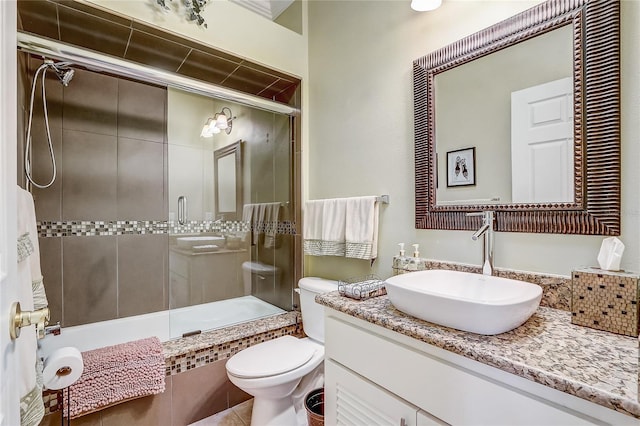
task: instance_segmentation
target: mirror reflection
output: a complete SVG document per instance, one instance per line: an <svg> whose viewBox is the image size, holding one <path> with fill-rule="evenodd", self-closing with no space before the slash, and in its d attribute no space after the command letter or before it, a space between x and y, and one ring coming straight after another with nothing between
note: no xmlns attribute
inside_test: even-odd
<svg viewBox="0 0 640 426"><path fill-rule="evenodd" d="M242 184L239 178L242 176L242 149L241 140L224 148L219 149L214 152L215 186L215 201L217 217L224 217L236 219L240 211L242 188Z"/></svg>
<svg viewBox="0 0 640 426"><path fill-rule="evenodd" d="M242 300L242 309L233 308L240 315L259 317L292 309L291 285L293 273L290 259L293 252L293 232L286 225L291 223L288 207L291 193L290 171L291 159L289 119L287 115L270 112L228 101L200 95L169 87L167 106L169 238L169 304L172 309L221 301ZM207 134L202 133L203 124L222 109L232 111L233 125L230 130ZM171 313L172 332L179 334L192 331L181 319L179 308Z"/></svg>
<svg viewBox="0 0 640 426"><path fill-rule="evenodd" d="M435 110L435 147L437 158L437 176L436 205L443 205L574 202L573 77L573 27L569 24L439 73L434 76Z"/></svg>

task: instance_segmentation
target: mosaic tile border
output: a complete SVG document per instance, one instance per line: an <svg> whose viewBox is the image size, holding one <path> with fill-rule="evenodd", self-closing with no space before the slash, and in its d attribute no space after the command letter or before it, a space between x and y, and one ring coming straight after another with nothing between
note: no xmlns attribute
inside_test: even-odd
<svg viewBox="0 0 640 426"><path fill-rule="evenodd" d="M280 315L208 332L193 336L171 340L163 343L165 359L165 373L167 377L179 374L220 360L229 358L238 352L251 346L270 340L287 335L298 337L304 337L300 315L297 311L293 311ZM46 416L62 409L62 390L43 390L43 397ZM271 330L261 331L274 326L280 326ZM246 335L248 330L253 332Z"/></svg>
<svg viewBox="0 0 640 426"><path fill-rule="evenodd" d="M126 221L37 221L38 236L43 238L52 237L83 236L104 236L158 234L188 234L209 232L224 233L253 231L254 225L241 221L214 222L210 221L190 221L183 225L173 221L143 221L130 220ZM283 235L297 235L296 223L291 221L280 221L278 222L259 222L255 227L258 232L263 232L275 230L276 234Z"/></svg>
<svg viewBox="0 0 640 426"><path fill-rule="evenodd" d="M496 268L495 271L496 276L528 282L539 285L544 289L540 306L548 307L570 312L572 295L571 280L570 276L564 276L521 271L500 268ZM452 262L448 262L426 259L427 269L438 269L451 270L474 273L482 273L481 266ZM410 272L402 269L393 268L394 275Z"/></svg>
<svg viewBox="0 0 640 426"><path fill-rule="evenodd" d="M287 335L291 335L295 337L303 337L302 329L301 325L296 324L275 330L257 334L254 336L244 338L206 348L186 353L179 356L173 356L165 359L166 365L166 376L174 375L197 368L222 359L227 359L244 349L257 344Z"/></svg>

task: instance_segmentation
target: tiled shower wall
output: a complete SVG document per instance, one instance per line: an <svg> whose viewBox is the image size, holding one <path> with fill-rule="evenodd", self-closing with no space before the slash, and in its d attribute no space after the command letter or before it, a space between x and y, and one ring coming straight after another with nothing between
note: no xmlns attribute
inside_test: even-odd
<svg viewBox="0 0 640 426"><path fill-rule="evenodd" d="M47 222L135 220L140 221L166 221L166 164L167 160L166 127L166 89L85 70L78 69L68 87L63 87L52 73L48 73L46 88L49 122L59 176L51 188L33 190L38 221ZM41 264L53 322L60 321L64 327L162 310L168 307L167 268L168 234L111 235L51 237L40 238ZM33 162L34 176L37 182L48 182L51 175L51 166L46 145L40 90L38 85L33 115ZM25 124L28 116L31 79L41 61L19 53L21 63L28 63L28 75L19 76L24 95ZM25 142L21 140L18 145L21 153ZM19 170L19 183L25 183Z"/></svg>

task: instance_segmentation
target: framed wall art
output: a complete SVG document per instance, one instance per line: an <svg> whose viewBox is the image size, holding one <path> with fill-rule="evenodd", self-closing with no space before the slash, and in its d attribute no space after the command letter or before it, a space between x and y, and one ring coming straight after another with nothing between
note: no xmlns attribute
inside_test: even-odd
<svg viewBox="0 0 640 426"><path fill-rule="evenodd" d="M447 152L447 186L450 187L476 185L475 174L475 147L474 147Z"/></svg>

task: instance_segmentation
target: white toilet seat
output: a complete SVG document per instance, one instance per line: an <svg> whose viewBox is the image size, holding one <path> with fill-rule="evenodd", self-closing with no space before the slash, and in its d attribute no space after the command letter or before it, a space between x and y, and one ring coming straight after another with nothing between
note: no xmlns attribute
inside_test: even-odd
<svg viewBox="0 0 640 426"><path fill-rule="evenodd" d="M303 341L315 349L314 353L310 360L300 366L282 374L258 378L248 378L238 377L229 372L227 368L227 374L230 380L237 386L246 391L265 388L272 386L277 386L288 381L299 379L314 369L324 361L324 346L308 338L297 339ZM231 360L227 361L227 366Z"/></svg>
<svg viewBox="0 0 640 426"><path fill-rule="evenodd" d="M228 372L235 377L248 379L255 378L261 378L279 375L289 372L298 368L308 362L313 356L316 351L314 345L309 344L304 340L298 339L292 336L286 335L248 348L231 357L227 363L226 367Z"/></svg>

